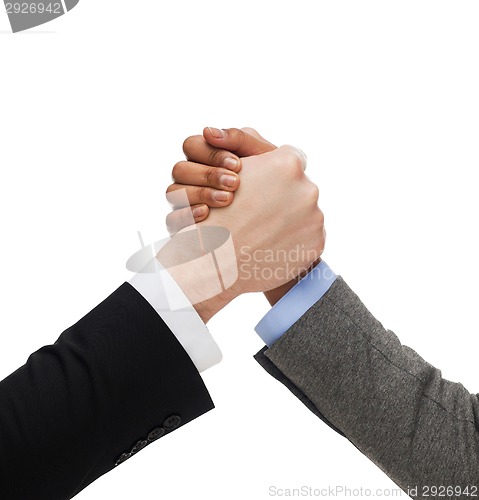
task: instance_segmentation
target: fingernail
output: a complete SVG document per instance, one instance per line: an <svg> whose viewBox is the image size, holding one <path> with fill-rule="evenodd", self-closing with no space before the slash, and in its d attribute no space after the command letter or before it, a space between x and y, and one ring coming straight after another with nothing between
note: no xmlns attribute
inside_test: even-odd
<svg viewBox="0 0 479 500"><path fill-rule="evenodd" d="M213 193L213 197L215 201L222 202L227 201L229 196L229 192L221 191L214 191Z"/></svg>
<svg viewBox="0 0 479 500"><path fill-rule="evenodd" d="M238 160L237 160L233 158L229 157L224 159L223 164L224 167L230 170L236 170L239 164Z"/></svg>
<svg viewBox="0 0 479 500"><path fill-rule="evenodd" d="M195 207L192 212L194 219L202 217L205 215L205 207L203 206L199 206L201 207Z"/></svg>
<svg viewBox="0 0 479 500"><path fill-rule="evenodd" d="M223 138L225 135L224 131L216 128L210 127L208 127L209 130L212 136L216 138Z"/></svg>
<svg viewBox="0 0 479 500"><path fill-rule="evenodd" d="M220 177L220 181L223 185L228 187L232 187L235 185L236 181L236 176L230 175L225 174Z"/></svg>

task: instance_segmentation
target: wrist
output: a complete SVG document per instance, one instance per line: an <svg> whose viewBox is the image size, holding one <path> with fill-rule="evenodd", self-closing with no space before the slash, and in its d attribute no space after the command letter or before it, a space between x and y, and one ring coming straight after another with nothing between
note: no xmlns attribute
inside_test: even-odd
<svg viewBox="0 0 479 500"><path fill-rule="evenodd" d="M298 279L294 279L289 282L281 286L263 293L272 307L285 295L292 289L299 280Z"/></svg>
<svg viewBox="0 0 479 500"><path fill-rule="evenodd" d="M227 289L221 293L211 298L193 305L194 308L205 324L217 313L232 301L239 295L231 289Z"/></svg>
<svg viewBox="0 0 479 500"><path fill-rule="evenodd" d="M195 230L188 230L177 234L164 246L159 251L156 258L181 289L188 300L205 323L242 292L236 288L238 274L236 257L230 233L225 228L204 226Z"/></svg>
<svg viewBox="0 0 479 500"><path fill-rule="evenodd" d="M285 295L304 277L313 269L318 265L321 260L322 259L318 259L305 271L292 280L274 289L268 291L264 293L265 296L272 307Z"/></svg>

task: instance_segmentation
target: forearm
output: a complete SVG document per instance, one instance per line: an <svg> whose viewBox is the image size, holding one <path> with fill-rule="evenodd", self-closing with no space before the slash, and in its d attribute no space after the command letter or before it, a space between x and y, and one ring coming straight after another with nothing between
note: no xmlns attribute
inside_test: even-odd
<svg viewBox="0 0 479 500"><path fill-rule="evenodd" d="M418 497L425 493L423 486L445 485L458 486L477 485L479 481L479 449L476 417L479 413L478 397L468 393L462 386L443 379L440 371L429 364L410 348L403 346L392 332L385 330L340 278L327 294L294 325L263 355L295 386L300 390L319 412L406 491L411 487L418 486Z"/></svg>
<svg viewBox="0 0 479 500"><path fill-rule="evenodd" d="M53 345L46 346L30 356L26 364L0 382L0 498L5 499L42 500L64 500L73 496L131 454L135 443L145 440L152 430L160 428L170 415L179 415L183 425L214 407L201 378L191 360L157 313L131 285L126 283L73 326L65 331Z"/></svg>

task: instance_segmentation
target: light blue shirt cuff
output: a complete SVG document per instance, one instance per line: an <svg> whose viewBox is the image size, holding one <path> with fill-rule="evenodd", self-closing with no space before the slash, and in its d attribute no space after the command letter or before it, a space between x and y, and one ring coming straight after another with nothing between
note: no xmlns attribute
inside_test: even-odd
<svg viewBox="0 0 479 500"><path fill-rule="evenodd" d="M269 348L301 317L305 314L308 309L321 299L335 281L337 276L325 262L321 261L315 268L302 279L286 294L282 297L262 319L255 328L256 332Z"/></svg>

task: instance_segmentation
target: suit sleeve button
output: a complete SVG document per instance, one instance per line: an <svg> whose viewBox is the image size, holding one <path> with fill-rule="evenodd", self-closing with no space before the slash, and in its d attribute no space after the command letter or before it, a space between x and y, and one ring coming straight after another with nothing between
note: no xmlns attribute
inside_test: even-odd
<svg viewBox="0 0 479 500"><path fill-rule="evenodd" d="M181 421L181 420L180 416L176 415L170 415L164 422L163 426L165 430L170 431L176 428L180 425Z"/></svg>
<svg viewBox="0 0 479 500"><path fill-rule="evenodd" d="M127 452L125 453L124 453L119 457L115 463L115 466L117 466L129 459L131 457L131 453Z"/></svg>
<svg viewBox="0 0 479 500"><path fill-rule="evenodd" d="M162 437L165 433L165 429L163 427L159 427L154 429L148 434L147 440L150 442L152 442Z"/></svg>
<svg viewBox="0 0 479 500"><path fill-rule="evenodd" d="M141 450L147 446L148 442L145 440L141 440L137 442L132 449L131 452L132 455L137 453Z"/></svg>

